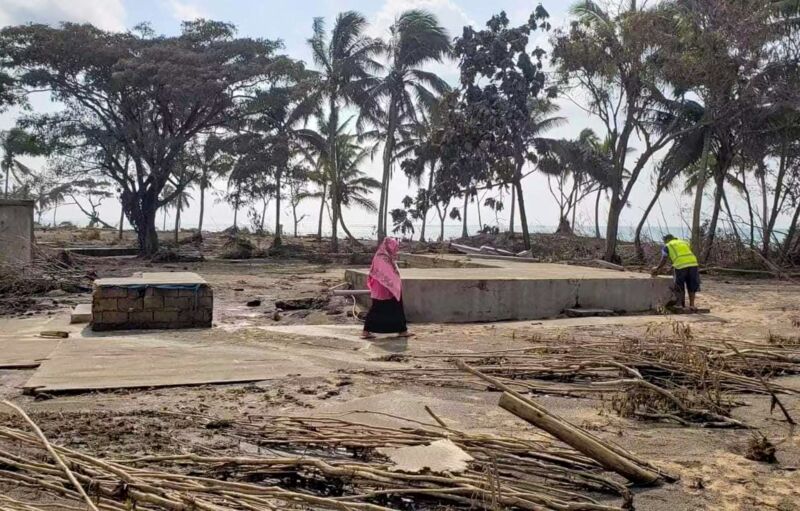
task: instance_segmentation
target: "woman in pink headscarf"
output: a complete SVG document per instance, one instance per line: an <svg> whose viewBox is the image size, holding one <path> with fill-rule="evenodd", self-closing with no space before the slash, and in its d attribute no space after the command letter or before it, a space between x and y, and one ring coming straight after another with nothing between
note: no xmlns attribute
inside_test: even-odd
<svg viewBox="0 0 800 511"><path fill-rule="evenodd" d="M400 336L407 337L412 336L407 330L406 320L402 302L402 282L396 263L400 243L395 239L387 236L379 246L373 258L367 283L372 301L371 307L366 317L362 337L367 339L374 338L374 333L396 333Z"/></svg>

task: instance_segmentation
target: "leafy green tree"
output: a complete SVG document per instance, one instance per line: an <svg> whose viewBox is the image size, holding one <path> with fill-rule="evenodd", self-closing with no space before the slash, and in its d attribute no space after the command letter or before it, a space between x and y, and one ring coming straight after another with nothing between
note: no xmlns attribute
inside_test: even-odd
<svg viewBox="0 0 800 511"><path fill-rule="evenodd" d="M36 124L49 130L64 152L79 151L93 158L86 163L122 189L122 202L127 216L137 233L140 254L153 255L158 248L155 220L156 211L183 191L177 188L169 197L162 193L187 145L199 134L230 123L237 114L238 93L256 83L273 82L287 75L297 64L276 54L282 45L278 42L234 37L235 27L226 23L198 20L184 23L181 35L154 37L148 27L140 27L139 32L111 33L92 26L66 23L57 28L41 25L7 27L0 31L0 59L8 63L22 86L28 89L47 89L64 107L60 113L39 115Z"/></svg>
<svg viewBox="0 0 800 511"><path fill-rule="evenodd" d="M549 30L548 13L539 5L527 22L517 27L511 27L504 11L492 17L483 31L465 27L463 34L455 43L455 52L460 61L461 77L461 92L447 99L441 141L443 174L450 176L441 181L450 181L461 189L465 199L478 184L494 185L509 183L514 187L518 202L525 246L530 248L530 238L522 189L523 167L527 162L535 162L536 156L530 146L533 135L531 116L535 101L554 92L545 88L545 74L542 68L542 58L545 52L540 48L528 49L530 34L536 30Z"/></svg>
<svg viewBox="0 0 800 511"><path fill-rule="evenodd" d="M582 100L587 110L604 124L606 133L601 135L607 140L611 171L608 177L610 199L606 233L605 260L618 261L617 248L620 216L635 185L656 153L668 146L680 130L660 128L656 133L650 124L652 108L656 98L653 92L659 84L656 78L656 66L652 59L653 45L651 30L656 22L652 10L635 2L619 2L619 10L605 9L592 0L583 0L574 4L571 10L573 21L566 31L557 30L552 40L553 50L552 55L561 89L576 100ZM629 157L636 140L641 145L636 161L630 162Z"/></svg>
<svg viewBox="0 0 800 511"><path fill-rule="evenodd" d="M246 116L241 135L236 137L233 144L239 155L238 172L268 173L274 182L275 212L275 230L273 246L279 246L281 242L281 202L283 187L283 174L290 166L290 159L300 151L302 132L308 119L318 110L318 97L312 87L315 85L305 71L299 69L294 84L282 87L274 87L265 91L259 91L245 105Z"/></svg>

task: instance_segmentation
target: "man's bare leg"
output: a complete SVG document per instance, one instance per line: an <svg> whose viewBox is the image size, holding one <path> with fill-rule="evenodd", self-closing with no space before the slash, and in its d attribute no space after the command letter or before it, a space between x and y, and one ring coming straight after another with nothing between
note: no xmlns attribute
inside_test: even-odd
<svg viewBox="0 0 800 511"><path fill-rule="evenodd" d="M697 310L695 306L695 299L696 293L690 292L688 293L689 297L689 309L693 311Z"/></svg>

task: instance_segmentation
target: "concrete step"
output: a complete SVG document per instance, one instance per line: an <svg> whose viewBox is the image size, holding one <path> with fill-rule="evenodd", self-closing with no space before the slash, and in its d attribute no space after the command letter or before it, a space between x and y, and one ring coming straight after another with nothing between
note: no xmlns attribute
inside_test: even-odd
<svg viewBox="0 0 800 511"><path fill-rule="evenodd" d="M72 310L70 320L70 324L88 323L92 320L92 304L86 304L79 304Z"/></svg>

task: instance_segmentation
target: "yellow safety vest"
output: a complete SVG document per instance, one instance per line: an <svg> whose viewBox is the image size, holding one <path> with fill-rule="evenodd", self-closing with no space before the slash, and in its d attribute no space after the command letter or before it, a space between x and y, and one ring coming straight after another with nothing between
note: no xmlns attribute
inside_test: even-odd
<svg viewBox="0 0 800 511"><path fill-rule="evenodd" d="M679 239L674 239L666 244L668 252L673 268L677 269L681 269L698 266L698 262L696 257L693 253L690 245L687 241Z"/></svg>

